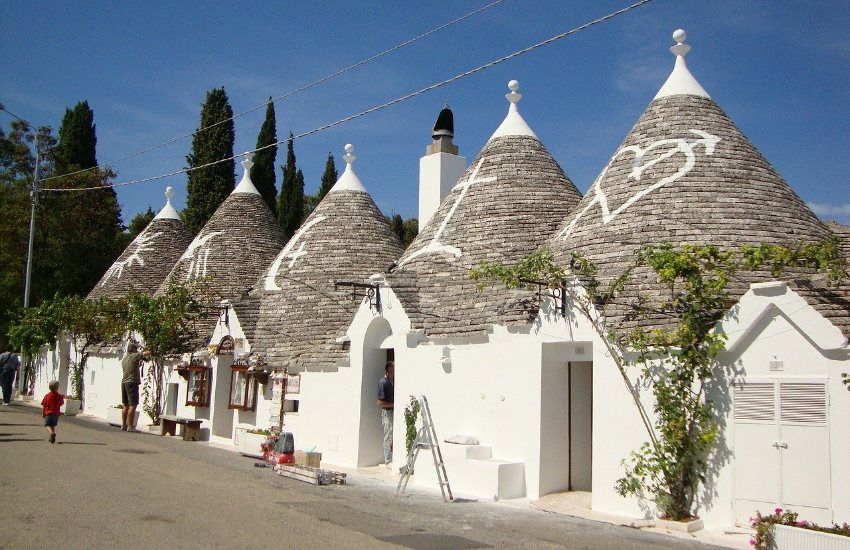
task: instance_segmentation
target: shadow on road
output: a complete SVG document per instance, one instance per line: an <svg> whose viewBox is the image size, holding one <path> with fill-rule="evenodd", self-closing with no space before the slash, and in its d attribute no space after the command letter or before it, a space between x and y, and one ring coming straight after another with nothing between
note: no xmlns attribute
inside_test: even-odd
<svg viewBox="0 0 850 550"><path fill-rule="evenodd" d="M450 535L430 533L421 533L419 534L401 535L377 537L377 540L394 544L413 549L463 549L486 548L493 548L489 544L481 543L477 541L454 535Z"/></svg>
<svg viewBox="0 0 850 550"><path fill-rule="evenodd" d="M31 441L46 441L46 438L10 438L8 439L0 439L0 443L9 442Z"/></svg>
<svg viewBox="0 0 850 550"><path fill-rule="evenodd" d="M42 426L42 424L32 423L0 423L0 426L34 426L38 427Z"/></svg>
<svg viewBox="0 0 850 550"><path fill-rule="evenodd" d="M107 445L106 443L86 442L60 441L62 442L57 442L57 444L62 445L96 445L103 446Z"/></svg>
<svg viewBox="0 0 850 550"><path fill-rule="evenodd" d="M0 433L0 437L13 436L23 436L28 434L22 433Z"/></svg>

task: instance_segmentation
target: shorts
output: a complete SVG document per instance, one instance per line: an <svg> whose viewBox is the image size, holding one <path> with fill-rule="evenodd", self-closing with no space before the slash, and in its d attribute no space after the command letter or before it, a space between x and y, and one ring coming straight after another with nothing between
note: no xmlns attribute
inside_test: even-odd
<svg viewBox="0 0 850 550"><path fill-rule="evenodd" d="M139 383L131 382L124 382L121 384L122 402L123 405L135 406L139 404Z"/></svg>
<svg viewBox="0 0 850 550"><path fill-rule="evenodd" d="M49 414L44 417L44 427L53 427L57 426L59 418L59 414Z"/></svg>

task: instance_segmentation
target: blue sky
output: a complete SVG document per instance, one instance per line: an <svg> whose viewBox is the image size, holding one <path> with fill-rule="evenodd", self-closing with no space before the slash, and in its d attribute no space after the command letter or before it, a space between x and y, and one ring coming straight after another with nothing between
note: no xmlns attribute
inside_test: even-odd
<svg viewBox="0 0 850 550"><path fill-rule="evenodd" d="M672 70L671 31L680 27L688 31L688 66L697 79L794 188L822 217L850 223L850 114L850 4L844 1L802 2L655 0L644 7L493 68L369 116L297 141L294 148L309 192L316 191L328 151L333 152L340 166L345 142L355 145L356 171L385 214L417 215L418 158L424 154L434 119L446 100L455 112L456 142L470 161L507 113L506 81L517 78L521 84L523 116L578 187L585 192ZM0 99L10 111L35 123L57 126L66 107L86 98L95 112L99 161L106 162L191 131L198 126L200 106L208 89L224 85L235 112L241 112L484 5L489 0L408 2L53 2L6 0L0 4ZM502 4L363 67L277 104L278 136L308 130L404 94L519 49L626 5L627 0L586 2L506 0ZM185 140L112 166L123 182L184 168L191 140ZM149 205L158 210L167 184L175 187L177 208L185 204L185 175L118 189L125 220ZM236 153L253 147L265 112L263 108L236 120ZM8 129L9 116L0 112L0 124ZM285 160L285 151L278 151L278 165Z"/></svg>

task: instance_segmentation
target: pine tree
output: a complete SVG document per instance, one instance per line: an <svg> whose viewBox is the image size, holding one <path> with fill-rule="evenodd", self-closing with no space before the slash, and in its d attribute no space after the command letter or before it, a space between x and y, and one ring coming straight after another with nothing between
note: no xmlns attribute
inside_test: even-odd
<svg viewBox="0 0 850 550"><path fill-rule="evenodd" d="M321 184L317 194L318 202L320 202L337 181L338 177L338 173L335 164L333 155L329 152L324 172L321 179Z"/></svg>
<svg viewBox="0 0 850 550"><path fill-rule="evenodd" d="M283 171L283 177L280 192L277 203L277 218L283 230L285 239L289 239L293 234L286 231L289 224L290 213L293 206L293 199L295 195L296 180L297 172L293 141L293 134L290 132L287 144L287 155L286 164L281 167Z"/></svg>
<svg viewBox="0 0 850 550"><path fill-rule="evenodd" d="M199 129L195 133L192 143L192 152L186 158L189 167L193 168L233 156L234 136L233 112L226 93L223 87L209 90L201 110ZM183 213L184 221L193 232L198 232L232 191L235 183L234 162L233 159L204 168L190 171L188 175L188 186L187 205ZM222 122L208 129L207 127L219 122Z"/></svg>
<svg viewBox="0 0 850 550"><path fill-rule="evenodd" d="M251 170L251 178L255 186L272 211L276 209L276 194L277 196L275 165L277 147L276 145L257 152L253 159L254 164ZM257 137L256 148L264 147L277 142L276 127L276 121L274 105L270 97L267 107L265 120Z"/></svg>
<svg viewBox="0 0 850 550"><path fill-rule="evenodd" d="M146 211L137 213L130 222L128 226L125 238L125 242L129 245L150 223L155 217L155 213L149 205Z"/></svg>

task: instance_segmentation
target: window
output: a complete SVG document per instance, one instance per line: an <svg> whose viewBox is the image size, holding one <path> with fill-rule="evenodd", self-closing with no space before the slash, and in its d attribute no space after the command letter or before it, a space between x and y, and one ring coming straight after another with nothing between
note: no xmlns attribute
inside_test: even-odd
<svg viewBox="0 0 850 550"><path fill-rule="evenodd" d="M211 369L203 366L190 366L186 368L188 369L186 405L188 406L205 407L209 406L210 373Z"/></svg>
<svg viewBox="0 0 850 550"><path fill-rule="evenodd" d="M242 410L255 410L257 391L257 381L254 375L254 372L249 370L247 365L233 364L231 374L230 396L228 408Z"/></svg>

